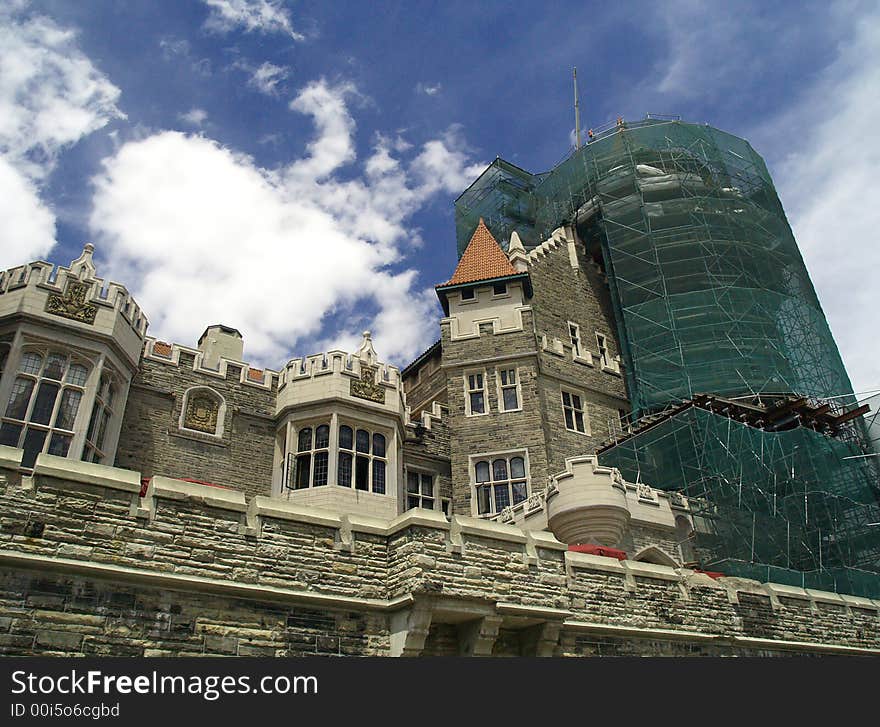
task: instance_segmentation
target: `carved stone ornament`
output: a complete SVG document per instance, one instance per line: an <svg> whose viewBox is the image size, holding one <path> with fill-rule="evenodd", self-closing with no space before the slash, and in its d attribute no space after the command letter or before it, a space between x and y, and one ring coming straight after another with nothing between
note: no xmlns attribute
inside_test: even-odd
<svg viewBox="0 0 880 727"><path fill-rule="evenodd" d="M657 502L657 496L653 489L650 486L640 483L637 486L637 492L639 499L644 499L653 502Z"/></svg>
<svg viewBox="0 0 880 727"><path fill-rule="evenodd" d="M183 424L186 428L211 434L216 433L219 410L219 402L206 393L196 393L188 398Z"/></svg>
<svg viewBox="0 0 880 727"><path fill-rule="evenodd" d="M370 401L385 404L385 390L382 386L375 384L375 378L377 367L361 364L361 379L350 381L350 396L363 399Z"/></svg>
<svg viewBox="0 0 880 727"><path fill-rule="evenodd" d="M45 311L49 313L91 325L95 322L98 307L87 302L86 298L91 285L85 282L75 281L68 281L64 295L50 294L46 302Z"/></svg>

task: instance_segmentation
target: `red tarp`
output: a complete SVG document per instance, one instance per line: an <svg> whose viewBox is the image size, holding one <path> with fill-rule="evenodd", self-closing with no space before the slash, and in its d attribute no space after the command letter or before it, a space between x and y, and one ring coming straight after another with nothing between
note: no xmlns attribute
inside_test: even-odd
<svg viewBox="0 0 880 727"><path fill-rule="evenodd" d="M577 552L615 558L619 560L627 560L627 553L621 550L604 546L588 544L584 545L577 544L575 545L569 545L568 550L573 552Z"/></svg>
<svg viewBox="0 0 880 727"><path fill-rule="evenodd" d="M192 483L215 487L222 489L235 489L225 486L190 478L175 478L182 481ZM141 485L140 497L145 497L149 483L152 478L142 478Z"/></svg>

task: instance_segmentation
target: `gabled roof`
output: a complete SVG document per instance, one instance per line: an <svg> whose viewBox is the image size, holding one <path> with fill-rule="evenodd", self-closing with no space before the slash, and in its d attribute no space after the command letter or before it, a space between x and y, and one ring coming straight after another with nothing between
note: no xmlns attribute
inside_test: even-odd
<svg viewBox="0 0 880 727"><path fill-rule="evenodd" d="M450 280L437 286L438 290L446 287L522 275L514 269L509 260L485 224L481 217L479 223Z"/></svg>

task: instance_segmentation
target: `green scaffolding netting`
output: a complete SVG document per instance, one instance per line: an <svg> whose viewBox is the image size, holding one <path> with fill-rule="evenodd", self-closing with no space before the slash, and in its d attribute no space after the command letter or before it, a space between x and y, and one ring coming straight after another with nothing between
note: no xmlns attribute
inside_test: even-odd
<svg viewBox="0 0 880 727"><path fill-rule="evenodd" d="M498 158L456 201L457 244L461 255L481 216L503 247L516 230L528 250L538 246L560 225L570 225L607 277L634 420L668 409L701 393L753 400L793 394L830 402L841 412L856 404L852 388L766 166L747 141L708 126L666 119L649 118L607 128L549 172L534 175ZM703 410L689 409L601 454L602 461L659 488L682 491L696 504L703 531L697 534L699 562L728 572L789 583L879 596L875 571L880 569L878 499L878 463L865 422L856 421L841 438L802 428L775 434Z"/></svg>
<svg viewBox="0 0 880 727"><path fill-rule="evenodd" d="M723 395L793 392L821 398L851 394L852 388L764 162L746 141L708 126L650 119L618 128L580 149L550 172L534 176L498 158L456 202L457 237L460 254L481 216L498 239L506 241L515 229L527 248L533 248L562 224L575 224L581 238L602 261L609 279L633 411L637 416L707 392Z"/></svg>
<svg viewBox="0 0 880 727"><path fill-rule="evenodd" d="M692 406L605 450L600 456L602 464L618 468L625 478L686 495L694 520L693 559L705 569L801 586L826 588L880 598L880 517L875 459L863 457L864 449L856 431L836 439L803 427L781 432L767 432L711 411Z"/></svg>

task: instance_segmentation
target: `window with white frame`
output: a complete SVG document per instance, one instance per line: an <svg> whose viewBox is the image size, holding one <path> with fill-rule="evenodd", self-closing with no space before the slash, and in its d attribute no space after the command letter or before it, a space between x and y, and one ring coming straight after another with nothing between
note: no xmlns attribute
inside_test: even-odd
<svg viewBox="0 0 880 727"><path fill-rule="evenodd" d="M480 515L497 514L507 506L514 505L527 499L529 492L528 476L525 457L520 453L509 453L477 458L472 459L477 511Z"/></svg>
<svg viewBox="0 0 880 727"><path fill-rule="evenodd" d="M521 409L520 400L520 385L518 373L518 369L514 368L498 369L499 405L500 411L514 411Z"/></svg>
<svg viewBox="0 0 880 727"><path fill-rule="evenodd" d="M420 471L407 469L406 478L406 509L418 508L422 508L431 510L435 509L436 497L436 478L434 474Z"/></svg>
<svg viewBox="0 0 880 727"><path fill-rule="evenodd" d="M383 434L341 424L339 428L339 446L337 484L344 487L353 487L358 490L366 491L385 495L387 479L387 463L386 438Z"/></svg>
<svg viewBox="0 0 880 727"><path fill-rule="evenodd" d="M607 338L602 334L596 332L596 337L600 362L602 366L609 366L608 356Z"/></svg>
<svg viewBox="0 0 880 727"><path fill-rule="evenodd" d="M466 415L470 416L483 414L487 413L487 394L485 386L485 374L482 372L476 372L465 375L466 393Z"/></svg>
<svg viewBox="0 0 880 727"><path fill-rule="evenodd" d="M23 448L22 467L32 468L40 452L66 457L74 435L74 428L79 406L84 394L89 368L73 356L61 351L30 350L23 353L0 427L0 444Z"/></svg>
<svg viewBox="0 0 880 727"><path fill-rule="evenodd" d="M506 296L508 292L508 288L506 283L493 283L493 296Z"/></svg>
<svg viewBox="0 0 880 727"><path fill-rule="evenodd" d="M98 463L103 462L108 453L106 447L109 429L114 413L114 406L117 400L117 386L112 375L106 371L102 374L89 422L81 460Z"/></svg>
<svg viewBox="0 0 880 727"><path fill-rule="evenodd" d="M566 429L584 434L589 433L588 426L588 421L583 400L581 395L566 390L562 390L562 401L564 417Z"/></svg>
<svg viewBox="0 0 880 727"><path fill-rule="evenodd" d="M329 441L330 427L326 424L320 424L316 426L306 426L299 429L296 435L296 452L288 454L288 486L294 489L303 489L327 485L328 481L329 449Z"/></svg>
<svg viewBox="0 0 880 727"><path fill-rule="evenodd" d="M568 329L570 341L573 350L573 354L578 357L583 357L583 352L580 333L580 327L576 324L568 321Z"/></svg>
<svg viewBox="0 0 880 727"><path fill-rule="evenodd" d="M460 293L460 297L462 301L468 301L475 300L476 292L474 288L468 288L466 289L462 289Z"/></svg>

